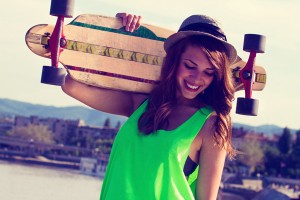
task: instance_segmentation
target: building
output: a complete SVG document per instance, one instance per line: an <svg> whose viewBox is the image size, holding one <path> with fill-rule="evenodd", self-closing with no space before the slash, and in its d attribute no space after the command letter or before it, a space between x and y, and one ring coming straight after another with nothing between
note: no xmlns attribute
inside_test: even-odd
<svg viewBox="0 0 300 200"><path fill-rule="evenodd" d="M79 148L84 149L90 149L93 153L93 157L101 156L105 155L107 157L109 156L113 141L118 131L118 128L111 128L108 126L102 127L90 126L86 125L84 121L79 119L77 120L67 120L55 118L42 118L35 116L26 117L24 116L17 116L13 119L0 119L0 128L2 135L9 130L15 127L25 127L31 125L40 125L48 127L48 130L52 132L54 136L55 144L59 145Z"/></svg>
<svg viewBox="0 0 300 200"><path fill-rule="evenodd" d="M84 126L85 124L83 120L67 120L55 118L40 118L36 116L24 117L26 116L16 116L14 120L14 126L17 127L28 126L29 124L36 125L42 125L47 126L50 131L54 134L54 138L58 141L60 137L63 140L66 136L74 133L78 127Z"/></svg>
<svg viewBox="0 0 300 200"><path fill-rule="evenodd" d="M14 120L13 118L9 118L5 117L6 118L0 118L0 135L4 135L5 133L13 128L14 124Z"/></svg>
<svg viewBox="0 0 300 200"><path fill-rule="evenodd" d="M109 126L99 127L86 125L83 120L67 120L55 118L40 118L36 116L24 117L26 116L17 116L13 119L0 119L0 157L13 159L15 155L24 160L28 159L28 157L35 158L40 158L36 161L42 163L41 158L46 159L48 163L59 162L71 163L72 165L77 166L81 163L81 170L85 173L94 173L94 175L101 177L105 172L113 142L118 130L117 128L112 128ZM54 136L55 142L50 144L32 140L33 139L23 139L7 136L4 133L14 128L23 128L31 125L40 125L48 127L48 130L52 132Z"/></svg>

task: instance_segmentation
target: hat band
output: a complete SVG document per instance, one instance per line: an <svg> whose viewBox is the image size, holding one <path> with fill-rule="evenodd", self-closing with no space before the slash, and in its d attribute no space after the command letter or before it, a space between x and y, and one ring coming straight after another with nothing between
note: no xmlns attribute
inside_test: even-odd
<svg viewBox="0 0 300 200"><path fill-rule="evenodd" d="M185 31L197 31L201 32L208 33L224 41L227 41L227 39L225 35L217 29L219 29L219 28L215 26L205 23L194 23L187 26L183 27L178 30L178 32Z"/></svg>

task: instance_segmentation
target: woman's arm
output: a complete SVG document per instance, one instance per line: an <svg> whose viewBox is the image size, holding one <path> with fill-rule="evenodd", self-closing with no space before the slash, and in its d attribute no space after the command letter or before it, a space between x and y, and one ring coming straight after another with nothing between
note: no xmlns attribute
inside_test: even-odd
<svg viewBox="0 0 300 200"><path fill-rule="evenodd" d="M62 90L67 94L74 98L91 107L98 110L109 113L114 114L126 116L130 116L137 107L147 96L145 95L130 92L113 90L89 86L85 84L78 82L74 80L68 75L66 78L65 84L62 86ZM141 17L135 15L124 13L118 13L116 16L121 18L124 25L128 31L133 31L139 28L140 24Z"/></svg>
<svg viewBox="0 0 300 200"><path fill-rule="evenodd" d="M130 92L113 90L95 87L84 84L74 80L68 75L67 75L65 83L62 87L63 91L70 96L91 107L98 110L109 113L114 114L126 116L130 116L137 107L146 97L146 95L138 94Z"/></svg>
<svg viewBox="0 0 300 200"><path fill-rule="evenodd" d="M215 126L214 124L215 120L213 116L208 119L200 133L202 137L202 143L199 155L199 169L197 181L196 196L196 200L216 200L217 198L219 188L223 171L225 161L226 157L226 153L225 149L222 149L216 145L213 136L215 130Z"/></svg>

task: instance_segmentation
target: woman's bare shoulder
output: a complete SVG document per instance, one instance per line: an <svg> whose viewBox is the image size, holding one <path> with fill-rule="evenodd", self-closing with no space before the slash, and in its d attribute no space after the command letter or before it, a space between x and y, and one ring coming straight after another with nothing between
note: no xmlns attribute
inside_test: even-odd
<svg viewBox="0 0 300 200"><path fill-rule="evenodd" d="M134 112L148 97L148 95L147 94L133 93L132 93L133 109Z"/></svg>
<svg viewBox="0 0 300 200"><path fill-rule="evenodd" d="M213 112L208 118L205 122L203 126L195 138L192 145L192 150L196 151L200 151L201 148L203 143L208 140L212 140L215 130L216 113ZM197 159L198 161L198 158Z"/></svg>
<svg viewBox="0 0 300 200"><path fill-rule="evenodd" d="M202 141L207 141L207 140L211 141L213 138L213 136L216 130L216 122L217 114L214 112L210 114L210 115L204 124L202 128L198 134Z"/></svg>

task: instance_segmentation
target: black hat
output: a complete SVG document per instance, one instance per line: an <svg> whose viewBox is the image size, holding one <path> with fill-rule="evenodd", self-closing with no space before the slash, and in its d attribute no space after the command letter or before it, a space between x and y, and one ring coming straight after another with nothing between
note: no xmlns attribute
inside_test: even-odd
<svg viewBox="0 0 300 200"><path fill-rule="evenodd" d="M207 16L203 15L192 15L183 21L177 33L175 33L168 37L166 41L164 43L164 48L166 52L176 43L181 40L189 36L198 35L208 36L215 39L223 44L226 49L226 53L228 57L231 64L235 61L237 57L237 53L236 50L233 45L229 44L223 31L217 21Z"/></svg>

